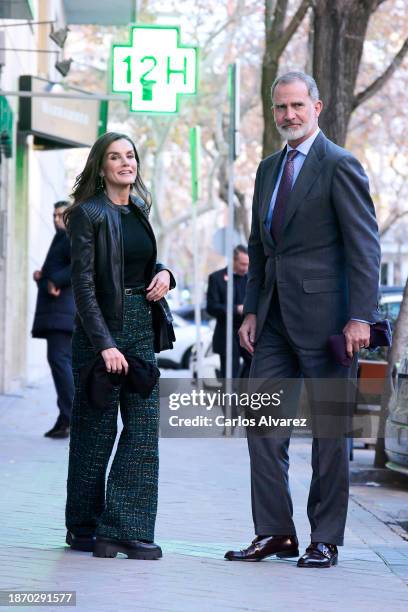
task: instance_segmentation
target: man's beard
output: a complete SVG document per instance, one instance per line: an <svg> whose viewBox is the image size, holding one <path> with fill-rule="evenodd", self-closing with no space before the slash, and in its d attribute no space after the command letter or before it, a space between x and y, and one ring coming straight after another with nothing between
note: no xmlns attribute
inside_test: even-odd
<svg viewBox="0 0 408 612"><path fill-rule="evenodd" d="M276 126L277 130L283 139L290 141L297 140L304 137L311 129L311 124L304 124L304 125L291 128L292 127L286 127Z"/></svg>

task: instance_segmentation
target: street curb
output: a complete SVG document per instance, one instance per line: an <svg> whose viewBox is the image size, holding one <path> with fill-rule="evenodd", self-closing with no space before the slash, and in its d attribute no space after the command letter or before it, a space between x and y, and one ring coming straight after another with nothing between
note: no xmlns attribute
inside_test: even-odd
<svg viewBox="0 0 408 612"><path fill-rule="evenodd" d="M408 478L406 475L384 468L366 468L350 467L350 484L352 485L372 483L371 482L382 484L402 484L408 487Z"/></svg>

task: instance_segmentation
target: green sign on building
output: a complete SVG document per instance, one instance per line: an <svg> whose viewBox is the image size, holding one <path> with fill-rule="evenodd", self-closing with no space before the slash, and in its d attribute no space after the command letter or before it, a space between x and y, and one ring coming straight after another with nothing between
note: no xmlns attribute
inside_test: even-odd
<svg viewBox="0 0 408 612"><path fill-rule="evenodd" d="M180 28L175 26L154 26L136 25L131 27L131 40L129 44L113 45L112 78L112 91L116 93L130 93L130 107L132 111L143 113L177 113L179 109L179 101L181 96L195 94L197 90L197 74L198 54L197 47L182 45L180 41Z"/></svg>
<svg viewBox="0 0 408 612"><path fill-rule="evenodd" d="M4 96L0 96L0 146L5 156L8 158L12 157L13 128L13 113L11 108L7 100Z"/></svg>

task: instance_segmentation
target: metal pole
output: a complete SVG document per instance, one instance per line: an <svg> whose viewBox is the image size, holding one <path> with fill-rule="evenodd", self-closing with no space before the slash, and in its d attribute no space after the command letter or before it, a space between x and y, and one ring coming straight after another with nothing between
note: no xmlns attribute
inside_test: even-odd
<svg viewBox="0 0 408 612"><path fill-rule="evenodd" d="M1 46L0 51L6 51L25 52L46 53L57 54L57 55L62 51L52 50L32 49L12 48L8 48L2 47Z"/></svg>
<svg viewBox="0 0 408 612"><path fill-rule="evenodd" d="M129 101L129 96L120 94L72 94L61 92L38 92L18 90L19 91L7 90L0 90L0 96L5 96L26 97L30 98L37 97L57 98L70 99L87 100L106 101ZM59 85L59 82L54 84Z"/></svg>
<svg viewBox="0 0 408 612"><path fill-rule="evenodd" d="M196 334L196 355L197 363L196 361L197 384L199 387L202 374L202 357L201 334L201 306L200 275L199 256L198 243L199 241L197 225L197 203L194 203L192 213L193 237L194 281L194 299L195 303L194 305Z"/></svg>
<svg viewBox="0 0 408 612"><path fill-rule="evenodd" d="M232 256L233 244L234 204L233 200L234 194L234 163L233 158L229 155L228 168L228 222L226 236L227 277L227 313L226 356L226 375L225 388L227 394L231 394L232 390L232 343L233 339L232 335L233 331L233 260ZM225 407L225 411L226 419L231 419L232 413L231 406L228 402ZM226 436L230 436L232 432L231 427L226 425Z"/></svg>
<svg viewBox="0 0 408 612"><path fill-rule="evenodd" d="M199 252L199 241L197 217L197 204L200 196L201 178L200 176L201 172L201 129L198 125L190 129L190 150L191 166L192 188L192 222L193 254L194 286L194 306L196 333L196 363L197 385L201 385L203 355L202 353L201 330L201 276Z"/></svg>
<svg viewBox="0 0 408 612"><path fill-rule="evenodd" d="M233 335L233 254L234 214L234 162L237 156L238 152L237 148L238 144L237 138L239 122L239 63L235 61L235 64L229 67L230 120L229 133L228 185L228 220L226 236L227 279L227 323L226 346L226 392L231 394L232 388ZM231 405L227 402L226 407L226 418L230 419L232 415ZM231 436L231 427L226 426L226 436Z"/></svg>
<svg viewBox="0 0 408 612"><path fill-rule="evenodd" d="M44 21L30 21L19 23L21 22L10 23L12 24L6 24L2 23L0 26L1 29L9 27L14 27L29 26L47 24L54 24L57 22L54 20L46 20Z"/></svg>

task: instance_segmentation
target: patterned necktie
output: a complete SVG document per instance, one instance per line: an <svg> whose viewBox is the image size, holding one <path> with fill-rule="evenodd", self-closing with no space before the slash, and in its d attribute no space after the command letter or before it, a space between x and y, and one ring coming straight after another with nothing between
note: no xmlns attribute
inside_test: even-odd
<svg viewBox="0 0 408 612"><path fill-rule="evenodd" d="M276 243L279 238L287 203L293 186L294 168L294 159L299 152L295 150L289 150L279 186L271 221L271 234Z"/></svg>

